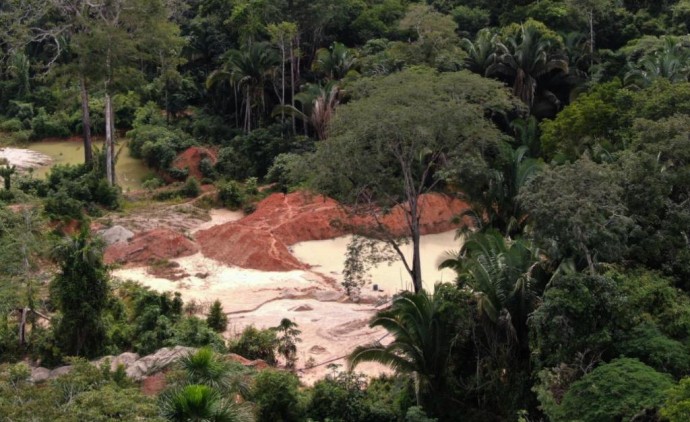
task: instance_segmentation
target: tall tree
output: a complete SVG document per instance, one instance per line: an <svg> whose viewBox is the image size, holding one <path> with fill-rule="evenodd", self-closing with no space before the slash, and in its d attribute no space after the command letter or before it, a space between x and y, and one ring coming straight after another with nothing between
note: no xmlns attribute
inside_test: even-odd
<svg viewBox="0 0 690 422"><path fill-rule="evenodd" d="M90 237L88 231L84 229L78 235L64 239L54 250L54 256L60 267L60 271L51 282L51 294L60 312L60 317L55 328L55 335L64 354L68 355L93 357L102 352L106 344L106 330L103 318L103 314L107 304L108 286L108 270L103 261L103 242Z"/></svg>
<svg viewBox="0 0 690 422"><path fill-rule="evenodd" d="M456 332L442 316L441 307L443 302L440 296L434 295L422 291L416 294L407 292L395 299L390 309L377 313L370 323L370 327L381 327L393 336L393 341L386 345L375 343L357 347L348 357L348 362L351 368L355 368L359 363L371 361L388 365L397 371L414 376L417 404L425 407L430 410L434 408L434 396L444 392L451 349L455 341Z"/></svg>
<svg viewBox="0 0 690 422"><path fill-rule="evenodd" d="M500 74L506 76L513 84L513 93L531 108L534 104L535 96L538 86L538 79L553 71L568 72L568 63L566 57L562 57L553 53L554 46L552 40L544 36L541 29L536 25L528 23L521 26L519 31L516 35L508 37L505 41L497 43L498 55L496 62L487 69L486 73L490 75ZM556 99L554 95L547 92L548 97Z"/></svg>
<svg viewBox="0 0 690 422"><path fill-rule="evenodd" d="M484 117L488 110L499 112L516 106L501 84L467 72L437 74L427 68L406 71L381 78L364 79L353 91L354 101L340 107L331 127L331 137L319 145L311 160L313 186L318 190L354 207L354 211L366 214L376 222L374 232L369 234L385 241L397 253L408 273L416 292L422 289L420 234L420 216L425 203L420 201L420 195L440 188L453 168L463 160L482 161L481 150L494 148L502 136L493 123ZM411 259L407 258L400 248L401 235L390 231L381 221L382 212L397 205L404 211L406 226L402 238L411 239L413 252Z"/></svg>
<svg viewBox="0 0 690 422"><path fill-rule="evenodd" d="M268 45L261 43L255 43L241 50L228 51L222 68L212 73L206 81L207 87L211 87L223 79L229 81L236 90L242 91L243 113L243 129L247 134L252 130L255 118L252 110L258 107L260 113L266 110L266 93L267 83L273 80L279 60L272 49Z"/></svg>

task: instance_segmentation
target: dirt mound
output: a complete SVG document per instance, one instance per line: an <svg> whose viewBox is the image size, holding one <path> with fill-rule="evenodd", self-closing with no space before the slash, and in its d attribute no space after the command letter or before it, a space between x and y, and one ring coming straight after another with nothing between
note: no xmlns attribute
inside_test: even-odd
<svg viewBox="0 0 690 422"><path fill-rule="evenodd" d="M208 158L213 166L217 161L217 156L215 152L206 148L193 146L179 154L172 164L173 167L182 170L187 168L189 172L189 176L195 177L196 179L200 180L204 177L199 167L202 160Z"/></svg>
<svg viewBox="0 0 690 422"><path fill-rule="evenodd" d="M348 227L357 226L373 227L376 221L371 217L350 218L340 205L333 199L318 195L310 195L303 192L271 195L259 203L255 212L239 221L230 222L210 229L197 232L196 238L204 255L230 265L267 271L283 271L306 268L291 254L289 246L302 241L331 239L348 233ZM458 227L452 221L453 217L467 209L467 204L459 200L440 194L425 194L419 200L422 211L420 222L422 234L440 233ZM387 228L397 235L405 236L408 232L405 213L401 207L395 207L388 213L382 215L380 219Z"/></svg>
<svg viewBox="0 0 690 422"><path fill-rule="evenodd" d="M136 234L128 243L116 243L107 248L104 257L105 263L147 264L162 260L192 255L198 251L198 247L191 241L182 235L169 229L156 229Z"/></svg>
<svg viewBox="0 0 690 422"><path fill-rule="evenodd" d="M301 263L290 253L287 246L267 230L237 223L227 223L208 230L202 231L196 234L196 238L204 255L229 265L266 271L287 271L307 268Z"/></svg>

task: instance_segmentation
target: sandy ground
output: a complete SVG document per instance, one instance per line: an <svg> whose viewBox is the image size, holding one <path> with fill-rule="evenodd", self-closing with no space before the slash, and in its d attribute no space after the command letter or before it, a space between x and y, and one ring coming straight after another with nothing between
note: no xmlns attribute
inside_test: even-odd
<svg viewBox="0 0 690 422"><path fill-rule="evenodd" d="M247 326L268 327L277 326L283 317L298 322L302 340L298 347L298 373L304 383L311 384L330 372L328 364L333 363L345 366L344 357L357 346L380 340L384 343L391 340L384 330L368 328L368 322L377 310L375 303L384 306L392 294L404 288L406 277L401 263L379 265L371 271L371 280L381 286L384 292L374 292L370 285L363 289L363 295L368 299L367 303L357 304L347 301L339 287L348 237L343 237L332 240L303 242L292 247L293 252L300 260L313 266L312 271L267 272L227 266L198 253L192 256L173 259L188 276L175 282L150 275L145 268L125 268L112 271L116 278L133 280L158 291L179 291L186 302L193 300L205 306L218 299L229 316L230 321L225 336L232 339ZM453 281L453 272L436 270L437 262L442 252L459 247L452 232L422 237L423 271L427 280ZM187 215L186 221L178 224L190 234L230 221L240 219L243 214L226 210L211 210L206 218ZM370 376L392 372L382 365L366 363L356 369ZM158 224L165 223L152 215L148 216Z"/></svg>
<svg viewBox="0 0 690 422"><path fill-rule="evenodd" d="M351 236L345 236L329 240L301 242L292 246L292 253L301 261L311 265L314 270L335 278L338 282L342 281L342 274L345 255ZM424 288L431 291L436 282L452 282L456 274L451 270L438 270L439 261L443 254L451 250L458 250L460 245L455 239L455 230L444 233L422 236L421 241L422 263L422 274L425 281ZM394 294L402 290L412 290L411 283L402 261L396 261L389 265L384 263L373 268L369 271L369 280L363 290L364 294L372 291L372 285L377 284L385 293ZM409 261L412 253L412 246L409 244L402 247Z"/></svg>
<svg viewBox="0 0 690 422"><path fill-rule="evenodd" d="M0 148L0 159L6 159L11 165L15 165L20 171L25 171L31 168L36 168L48 165L53 161L48 155L32 150L7 147Z"/></svg>

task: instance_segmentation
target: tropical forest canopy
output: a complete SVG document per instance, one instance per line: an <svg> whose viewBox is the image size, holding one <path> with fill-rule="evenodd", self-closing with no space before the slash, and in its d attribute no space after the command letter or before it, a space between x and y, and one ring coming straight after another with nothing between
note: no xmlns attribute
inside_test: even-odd
<svg viewBox="0 0 690 422"><path fill-rule="evenodd" d="M26 147L45 139L77 137L84 141L84 164L54 167L44 180L0 162L0 379L0 413L12 420L515 421L690 421L690 1L686 0L285 0L3 0L0 4L0 144ZM360 346L348 357L352 367L371 360L391 366L396 374L367 381L355 372L337 371L306 389L293 373L300 330L289 320L267 331L251 327L230 343L220 336L228 322L218 302L202 319L177 295L160 294L132 283L113 283L103 259L103 243L87 230L89 219L133 204L118 186L115 164L122 139L128 139L129 153L153 170L144 184L153 202L200 195L200 185L215 185L218 203L250 212L264 191L311 190L337 199L356 213L372 214L402 206L414 254L404 263L415 291L402 294L370 322L387 331L392 342ZM436 286L421 270L419 217L425 204L417 199L430 191L457 197L468 203L458 241L439 262L457 274L455 282ZM176 344L202 348L173 369L167 389L157 397L145 397L122 372L88 365L85 360L130 351L144 354ZM349 294L361 287L361 272L372 262L397 256L401 239L380 225L367 233L391 246L385 257L357 237L348 249L345 287ZM29 369L23 362L40 362L44 367L73 362L73 372L38 386L26 381ZM177 155L194 145L217 151L217 161L206 157L199 164L200 177L172 165ZM252 371L221 359L229 351L274 365L284 357L286 371ZM56 228L71 221L81 222L82 230L64 238Z"/></svg>

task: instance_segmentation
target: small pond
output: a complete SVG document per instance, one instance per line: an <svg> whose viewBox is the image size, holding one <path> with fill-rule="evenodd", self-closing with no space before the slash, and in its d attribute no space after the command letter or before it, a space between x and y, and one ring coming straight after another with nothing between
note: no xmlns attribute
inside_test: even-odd
<svg viewBox="0 0 690 422"><path fill-rule="evenodd" d="M142 179L152 173L142 160L133 158L130 155L126 139L125 141L120 140L116 146L116 151L120 151L116 164L116 175L118 183L124 191L141 189ZM59 164L78 164L83 163L84 157L83 142L80 140L65 140L63 141L46 141L34 143L28 146L29 149L37 151L47 155L53 159L52 165ZM44 177L49 171L51 166L46 166L35 169L34 174L39 177ZM94 140L94 147L103 148L103 140L98 141Z"/></svg>

